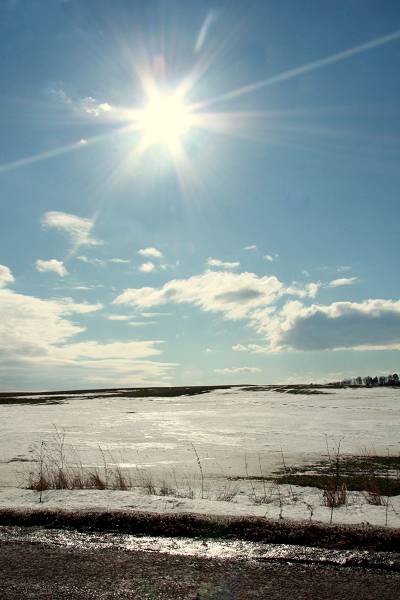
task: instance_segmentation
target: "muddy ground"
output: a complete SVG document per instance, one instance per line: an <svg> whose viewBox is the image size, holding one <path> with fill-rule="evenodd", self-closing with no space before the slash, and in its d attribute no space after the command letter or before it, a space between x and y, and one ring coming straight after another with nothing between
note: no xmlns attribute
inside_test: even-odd
<svg viewBox="0 0 400 600"><path fill-rule="evenodd" d="M194 600L297 599L336 599L391 600L399 596L400 585L400 573L373 569L310 565L242 560L229 560L176 556L158 553L135 552L112 548L91 550L65 546L55 547L16 541L6 542L0 543L0 597L4 600L40 600L44 599L93 600L113 599L128 600Z"/></svg>

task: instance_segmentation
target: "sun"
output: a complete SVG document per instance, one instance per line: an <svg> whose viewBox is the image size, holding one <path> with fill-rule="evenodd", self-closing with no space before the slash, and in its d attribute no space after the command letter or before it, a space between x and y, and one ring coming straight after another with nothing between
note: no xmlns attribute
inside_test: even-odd
<svg viewBox="0 0 400 600"><path fill-rule="evenodd" d="M148 99L147 103L143 109L139 111L136 118L137 129L141 132L142 138L142 149L146 149L154 145L162 146L171 152L175 152L180 146L184 138L188 133L194 123L194 119L189 107L185 103L180 93L163 93L155 90Z"/></svg>

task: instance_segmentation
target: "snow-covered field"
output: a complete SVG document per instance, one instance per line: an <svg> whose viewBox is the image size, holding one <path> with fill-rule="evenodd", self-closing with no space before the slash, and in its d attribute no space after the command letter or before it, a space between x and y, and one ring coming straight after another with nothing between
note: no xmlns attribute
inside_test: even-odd
<svg viewBox="0 0 400 600"><path fill-rule="evenodd" d="M165 481L176 489L192 489L196 495L194 499L148 494L138 487L130 491L44 491L42 506L131 508L156 511L193 512L240 515L247 514L330 521L330 509L322 505L322 492L313 488L267 487L268 503L255 505L251 498L251 483L244 481L227 482L225 477L266 474L282 466L282 451L287 465L301 464L320 459L326 452L326 435L332 448L341 440L341 452L357 454L366 450L378 454L398 454L400 447L400 390L381 388L367 389L339 389L321 395L291 394L271 391L220 390L201 395L170 398L132 398L104 395L75 395L58 405L0 405L0 506L38 506L38 493L20 488L25 474L35 463L29 462L43 440L50 447L54 438L55 427L66 432L66 448L73 447L84 465L102 465L101 447L108 463L117 463L130 471L133 479L140 480L141 474L151 474L155 482ZM362 493L350 493L347 505L334 510L333 522L384 524L386 519L386 507L368 505ZM387 514L388 525L400 526L400 496L391 499ZM204 499L200 499L200 475L193 444L198 454L206 477ZM230 502L216 499L228 488L237 492ZM262 496L265 492L261 483L257 483L257 495Z"/></svg>

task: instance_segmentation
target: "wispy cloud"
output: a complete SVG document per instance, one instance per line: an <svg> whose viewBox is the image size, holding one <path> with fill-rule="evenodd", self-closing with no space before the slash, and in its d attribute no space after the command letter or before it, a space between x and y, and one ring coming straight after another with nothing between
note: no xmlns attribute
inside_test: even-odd
<svg viewBox="0 0 400 600"><path fill-rule="evenodd" d="M237 268L240 266L240 262L233 262L223 261L219 259L209 258L208 257L207 263L206 263L208 267L221 269L232 270Z"/></svg>
<svg viewBox="0 0 400 600"><path fill-rule="evenodd" d="M105 266L106 262L104 260L96 258L97 257L89 257L86 255L78 255L75 259L86 264L89 264L93 266Z"/></svg>
<svg viewBox="0 0 400 600"><path fill-rule="evenodd" d="M257 373L261 372L261 369L256 367L250 367L245 366L241 367L231 367L216 369L214 369L214 372L219 374L228 375L232 374L253 373Z"/></svg>
<svg viewBox="0 0 400 600"><path fill-rule="evenodd" d="M273 262L280 256L276 253L274 254L265 254L263 257L263 259L269 262Z"/></svg>
<svg viewBox="0 0 400 600"><path fill-rule="evenodd" d="M171 313L165 312L141 312L140 315L141 317L146 318L153 318L165 316L171 316Z"/></svg>
<svg viewBox="0 0 400 600"><path fill-rule="evenodd" d="M239 343L237 344L232 346L232 350L236 352L262 353L264 353L269 352L269 348L265 346L262 346L258 344L252 344L252 343L245 345Z"/></svg>
<svg viewBox="0 0 400 600"><path fill-rule="evenodd" d="M352 267L347 265L342 265L338 267L337 266L337 271L340 272L347 272L352 270Z"/></svg>
<svg viewBox="0 0 400 600"><path fill-rule="evenodd" d="M60 87L55 87L50 90L49 93L57 102L78 114L87 115L92 118L97 118L108 115L114 111L114 108L108 101L100 100L92 96L78 97L72 95L62 88ZM82 139L83 143L85 143L86 139Z"/></svg>
<svg viewBox="0 0 400 600"><path fill-rule="evenodd" d="M341 278L335 279L329 282L328 287L333 288L351 285L359 279L356 277L351 277L349 278Z"/></svg>
<svg viewBox="0 0 400 600"><path fill-rule="evenodd" d="M209 10L205 17L200 29L196 40L195 49L195 53L200 52L204 45L208 34L213 24L218 20L220 12L212 8L212 10Z"/></svg>
<svg viewBox="0 0 400 600"><path fill-rule="evenodd" d="M137 253L141 256L148 258L159 259L163 257L163 253L158 249L154 247L146 247L148 248L139 249Z"/></svg>
<svg viewBox="0 0 400 600"><path fill-rule="evenodd" d="M257 250L257 246L255 245L248 245L243 248L243 250L248 251L253 251Z"/></svg>
<svg viewBox="0 0 400 600"><path fill-rule="evenodd" d="M105 315L105 317L107 320L114 321L129 321L132 317L128 315Z"/></svg>
<svg viewBox="0 0 400 600"><path fill-rule="evenodd" d="M53 272L62 277L67 276L68 272L64 265L63 261L55 259L46 260L38 259L36 262L36 269L40 272Z"/></svg>
<svg viewBox="0 0 400 600"><path fill-rule="evenodd" d="M88 218L84 218L68 213L56 211L49 211L44 214L41 222L44 229L53 228L67 235L74 249L76 249L82 246L97 246L103 243L91 234L94 227L94 220Z"/></svg>
<svg viewBox="0 0 400 600"><path fill-rule="evenodd" d="M81 99L79 103L85 113L94 117L98 117L104 114L109 113L113 110L112 106L107 102L100 102L92 96L88 96Z"/></svg>
<svg viewBox="0 0 400 600"><path fill-rule="evenodd" d="M131 261L128 259L124 259L116 257L117 258L114 258L108 259L108 262L114 264L129 264Z"/></svg>

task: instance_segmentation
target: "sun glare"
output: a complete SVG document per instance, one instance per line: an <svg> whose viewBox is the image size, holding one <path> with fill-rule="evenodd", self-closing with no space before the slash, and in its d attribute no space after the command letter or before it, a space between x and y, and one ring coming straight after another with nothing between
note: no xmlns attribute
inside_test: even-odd
<svg viewBox="0 0 400 600"><path fill-rule="evenodd" d="M153 145L160 145L166 147L173 152L181 142L184 136L188 133L193 122L191 112L182 99L178 94L166 94L155 92L149 100L147 106L139 112L137 120L137 125L142 134L143 145L147 148Z"/></svg>

